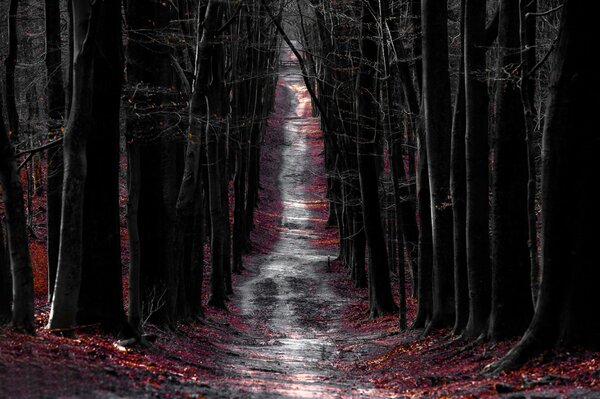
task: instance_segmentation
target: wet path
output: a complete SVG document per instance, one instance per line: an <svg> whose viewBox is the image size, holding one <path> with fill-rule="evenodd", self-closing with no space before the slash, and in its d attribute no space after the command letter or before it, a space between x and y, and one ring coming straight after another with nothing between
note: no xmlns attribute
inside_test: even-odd
<svg viewBox="0 0 600 399"><path fill-rule="evenodd" d="M277 181L282 207L278 237L268 254L251 256L248 268L252 274L240 281L234 303L252 331L266 331L264 336L254 336L249 340L242 339L228 348L233 353L232 362L226 367L240 376L231 381L230 388L241 397L356 397L373 396L374 392L363 387L357 388L353 381L335 369L334 362L338 354L336 344L344 335L339 320L344 300L328 283L328 257L334 258L336 254L332 246L318 246L325 222L322 211L325 193L315 188L318 174L322 174L322 135L319 130L319 120L310 116L310 98L303 83L297 64L285 62L279 77L278 99L275 112L282 122L283 146ZM290 59L289 50L282 51L282 59Z"/></svg>

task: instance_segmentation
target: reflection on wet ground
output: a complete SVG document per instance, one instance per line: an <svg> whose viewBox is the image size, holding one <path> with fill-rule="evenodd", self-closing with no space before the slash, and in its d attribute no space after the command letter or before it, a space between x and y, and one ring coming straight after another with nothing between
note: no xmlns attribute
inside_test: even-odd
<svg viewBox="0 0 600 399"><path fill-rule="evenodd" d="M345 301L328 285L327 270L327 258L337 255L330 250L319 249L313 244L320 239L324 223L314 209L323 205L325 192L315 192L315 173L322 173L322 154L313 148L322 145L318 118L311 117L311 104L297 65L287 63L280 75L279 89L287 91L286 101L277 101L277 114L284 119L282 161L277 181L283 206L278 238L269 254L252 256L250 268L255 274L243 280L237 290L235 303L253 331L267 330L274 333L262 337L254 335L251 342L242 340L228 349L234 354L227 368L241 377L233 378L225 396L272 398L279 397L318 398L341 397L384 397L380 394L365 387L359 387L337 370L333 362L337 354L336 343L344 334L338 319ZM289 48L282 49L282 57L290 58Z"/></svg>

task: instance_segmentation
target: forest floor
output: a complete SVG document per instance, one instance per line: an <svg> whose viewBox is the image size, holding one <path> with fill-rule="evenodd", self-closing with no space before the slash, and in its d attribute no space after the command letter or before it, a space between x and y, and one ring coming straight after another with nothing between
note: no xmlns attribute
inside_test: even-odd
<svg viewBox="0 0 600 399"><path fill-rule="evenodd" d="M445 397L484 398L488 397L525 398L600 398L600 357L597 353L575 352L541 356L521 369L495 376L481 374L484 366L505 354L516 341L490 345L472 345L447 338L448 331L441 331L424 338L419 331L398 332L396 314L373 320L368 319L367 290L353 288L343 266L336 262L337 232L326 226L327 214L322 158L323 143L318 119L311 116L311 103L293 58L286 51L284 57L292 63L283 65L277 89L277 101L265 135L261 161L262 187L252 254L245 258L245 270L234 278L234 293L225 312L207 308L203 323L182 324L176 331L163 331L148 325L147 332L157 335L157 341L148 347L122 347L114 337L104 335L94 326L80 329L75 339L55 336L42 329L48 318L48 307L43 297L45 291L43 245L37 241L32 244L36 281L38 334L32 337L19 334L4 327L0 327L0 398L266 398L339 398ZM415 315L415 301L408 299L409 322Z"/></svg>

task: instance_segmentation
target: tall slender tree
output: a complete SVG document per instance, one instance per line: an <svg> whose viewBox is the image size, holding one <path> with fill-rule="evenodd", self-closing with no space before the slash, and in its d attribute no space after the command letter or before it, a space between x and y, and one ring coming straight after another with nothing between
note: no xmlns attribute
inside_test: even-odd
<svg viewBox="0 0 600 399"><path fill-rule="evenodd" d="M488 137L488 99L486 77L486 58L485 37L486 1L466 0L465 30L464 34L466 110L466 135L465 139L466 157L466 197L467 201L466 228L467 257L469 296L469 320L465 333L466 337L477 337L486 331L491 299L491 275L489 251L489 205L488 168L489 160Z"/></svg>
<svg viewBox="0 0 600 399"><path fill-rule="evenodd" d="M495 131L493 143L492 198L492 305L489 334L492 340L499 340L523 333L531 320L533 309L531 302L530 269L528 241L527 189L528 175L525 124L520 93L516 83L519 76L514 74L520 62L519 50L520 44L519 26L520 10L519 0L500 0L498 43L500 51L497 68Z"/></svg>
<svg viewBox="0 0 600 399"><path fill-rule="evenodd" d="M10 141L8 131L4 122L2 101L0 95L0 181L5 209L7 232L7 246L9 253L12 278L12 326L29 333L34 333L34 308L33 279L26 227L26 223L23 199L23 191L15 157L15 153ZM0 271L4 277L8 273ZM0 262L4 263L5 259Z"/></svg>
<svg viewBox="0 0 600 399"><path fill-rule="evenodd" d="M65 95L62 66L60 20L60 9L58 0L45 0L46 53L45 61L47 74L48 140L56 140L61 138L65 114ZM63 159L62 146L48 150L47 157L47 214L46 218L47 228L48 274L48 298L51 302L58 262L58 254L60 235L60 223L61 195L63 172Z"/></svg>
<svg viewBox="0 0 600 399"><path fill-rule="evenodd" d="M427 330L450 325L454 320L453 236L452 211L450 191L451 119L452 118L448 50L447 40L439 40L448 36L447 21L447 1L422 0L423 84L423 112L430 186L433 251L433 271L432 275L433 315Z"/></svg>

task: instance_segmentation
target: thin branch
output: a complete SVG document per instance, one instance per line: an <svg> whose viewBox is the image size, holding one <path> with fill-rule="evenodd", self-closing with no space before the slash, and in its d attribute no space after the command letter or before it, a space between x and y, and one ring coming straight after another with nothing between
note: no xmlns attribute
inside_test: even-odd
<svg viewBox="0 0 600 399"><path fill-rule="evenodd" d="M27 163L27 162L31 160L34 154L33 153L29 153L28 155L22 162L18 167L17 170L20 171Z"/></svg>
<svg viewBox="0 0 600 399"><path fill-rule="evenodd" d="M16 154L15 156L18 157L28 154L32 154L48 149L49 149L54 147L63 142L63 138L62 137L53 141L38 147L22 151Z"/></svg>
<svg viewBox="0 0 600 399"><path fill-rule="evenodd" d="M563 8L564 4L562 4L554 8L550 9L546 11L533 13L528 13L525 15L527 19L528 18L532 16L536 17L545 16L558 11Z"/></svg>
<svg viewBox="0 0 600 399"><path fill-rule="evenodd" d="M216 31L216 35L221 33L226 29L227 29L230 24L234 22L241 8L242 4L241 0L237 5L236 8L232 14L232 16Z"/></svg>
<svg viewBox="0 0 600 399"><path fill-rule="evenodd" d="M544 56L527 74L522 77L523 81L526 80L535 74L538 69L546 62L551 54L555 49L557 45L558 40L558 36L552 44L550 48Z"/></svg>
<svg viewBox="0 0 600 399"><path fill-rule="evenodd" d="M175 55L171 54L171 58L172 64L179 77L181 82L183 86L184 91L187 97L191 97L191 86L185 72L179 63Z"/></svg>

